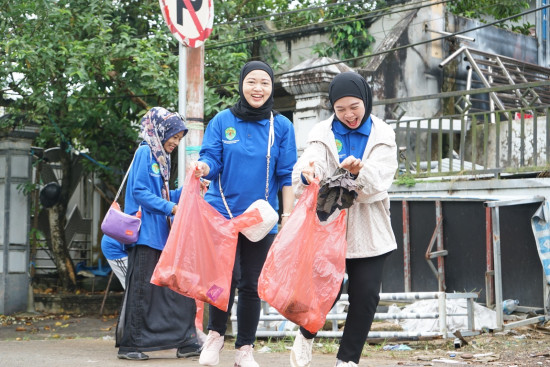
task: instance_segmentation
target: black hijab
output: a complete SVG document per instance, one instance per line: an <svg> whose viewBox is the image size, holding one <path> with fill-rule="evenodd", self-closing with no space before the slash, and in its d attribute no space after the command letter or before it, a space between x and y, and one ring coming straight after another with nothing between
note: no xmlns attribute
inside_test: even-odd
<svg viewBox="0 0 550 367"><path fill-rule="evenodd" d="M274 75L273 71L269 65L261 61L250 61L243 66L240 73L239 88L240 99L235 105L230 108L231 112L236 116L246 121L258 121L270 118L274 102L273 94L274 92ZM272 85L272 90L271 94L265 103L260 108L255 108L249 105L244 96L242 91L244 78L253 70L262 70L267 72L271 79ZM274 115L277 113L273 110Z"/></svg>
<svg viewBox="0 0 550 367"><path fill-rule="evenodd" d="M355 97L360 99L364 102L365 110L365 114L359 126L361 126L369 117L372 111L372 92L370 87L364 78L359 74L355 72L343 72L334 77L329 86L329 98L333 111L335 102L341 98L349 96Z"/></svg>

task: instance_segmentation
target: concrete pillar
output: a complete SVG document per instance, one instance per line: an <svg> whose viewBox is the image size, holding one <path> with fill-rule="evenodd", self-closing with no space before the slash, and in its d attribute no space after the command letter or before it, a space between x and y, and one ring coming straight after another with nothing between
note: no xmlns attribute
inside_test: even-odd
<svg viewBox="0 0 550 367"><path fill-rule="evenodd" d="M28 272L29 256L30 208L31 197L23 191L23 185L32 183L32 158L30 153L31 143L35 136L35 132L19 130L0 137L0 314L10 314L26 310L28 300L29 280Z"/></svg>
<svg viewBox="0 0 550 367"><path fill-rule="evenodd" d="M296 103L295 111L293 115L293 119L296 136L296 141L299 155L303 152L309 132L316 123L330 117L332 113L328 97L328 87L334 76L345 71L351 71L353 70L343 63L334 63L339 60L324 57L308 59L292 68L289 72L281 78L281 84L286 91L294 96ZM327 66L322 65L332 64Z"/></svg>

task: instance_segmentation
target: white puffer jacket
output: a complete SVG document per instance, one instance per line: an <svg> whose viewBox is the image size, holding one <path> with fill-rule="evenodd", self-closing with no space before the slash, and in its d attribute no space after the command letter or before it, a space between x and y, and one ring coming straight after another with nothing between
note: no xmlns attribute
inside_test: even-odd
<svg viewBox="0 0 550 367"><path fill-rule="evenodd" d="M397 247L390 219L390 205L389 196L387 191L391 185L398 165L395 134L392 128L382 120L371 114L372 128L362 160L364 165L355 181L363 188L358 194L356 201L351 208L347 209L347 258L358 258L378 256L393 250ZM305 187L301 178L301 172L311 161L315 162L315 174L320 180L333 174L339 164L338 154L334 135L331 128L334 116L315 125L308 137L306 148L293 169L293 186L296 197L301 195ZM338 215L339 209L328 220L330 221Z"/></svg>

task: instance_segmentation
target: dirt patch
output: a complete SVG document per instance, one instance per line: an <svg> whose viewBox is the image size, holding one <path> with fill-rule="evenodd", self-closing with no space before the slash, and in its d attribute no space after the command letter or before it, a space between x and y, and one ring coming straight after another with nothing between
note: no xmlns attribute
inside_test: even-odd
<svg viewBox="0 0 550 367"><path fill-rule="evenodd" d="M89 338L101 338L107 336L114 337L115 333L117 319L117 315L109 315L98 317L80 315L60 314L22 313L10 316L0 315L0 340L37 340L60 339Z"/></svg>

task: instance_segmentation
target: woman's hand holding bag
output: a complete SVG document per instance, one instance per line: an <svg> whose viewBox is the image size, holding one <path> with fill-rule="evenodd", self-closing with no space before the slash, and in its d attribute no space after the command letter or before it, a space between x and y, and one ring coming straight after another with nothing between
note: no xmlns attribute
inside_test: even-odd
<svg viewBox="0 0 550 367"><path fill-rule="evenodd" d="M258 290L259 296L282 314L287 319L315 333L324 325L326 318L337 296L342 283L345 271L345 258L347 245L346 234L345 211L341 211L337 218L329 223L321 224L316 214L317 198L319 190L318 180L313 180L303 193L286 224L280 231L271 247L259 279Z"/></svg>
<svg viewBox="0 0 550 367"><path fill-rule="evenodd" d="M195 177L191 168L187 173L184 187L178 205L178 209L166 244L151 279L151 283L161 286L166 286L178 293L213 305L221 310L227 311L229 302L232 273L235 258L238 235L239 231L261 221L261 216L257 210L239 216L228 220L209 204L204 199L200 194L200 179Z"/></svg>

